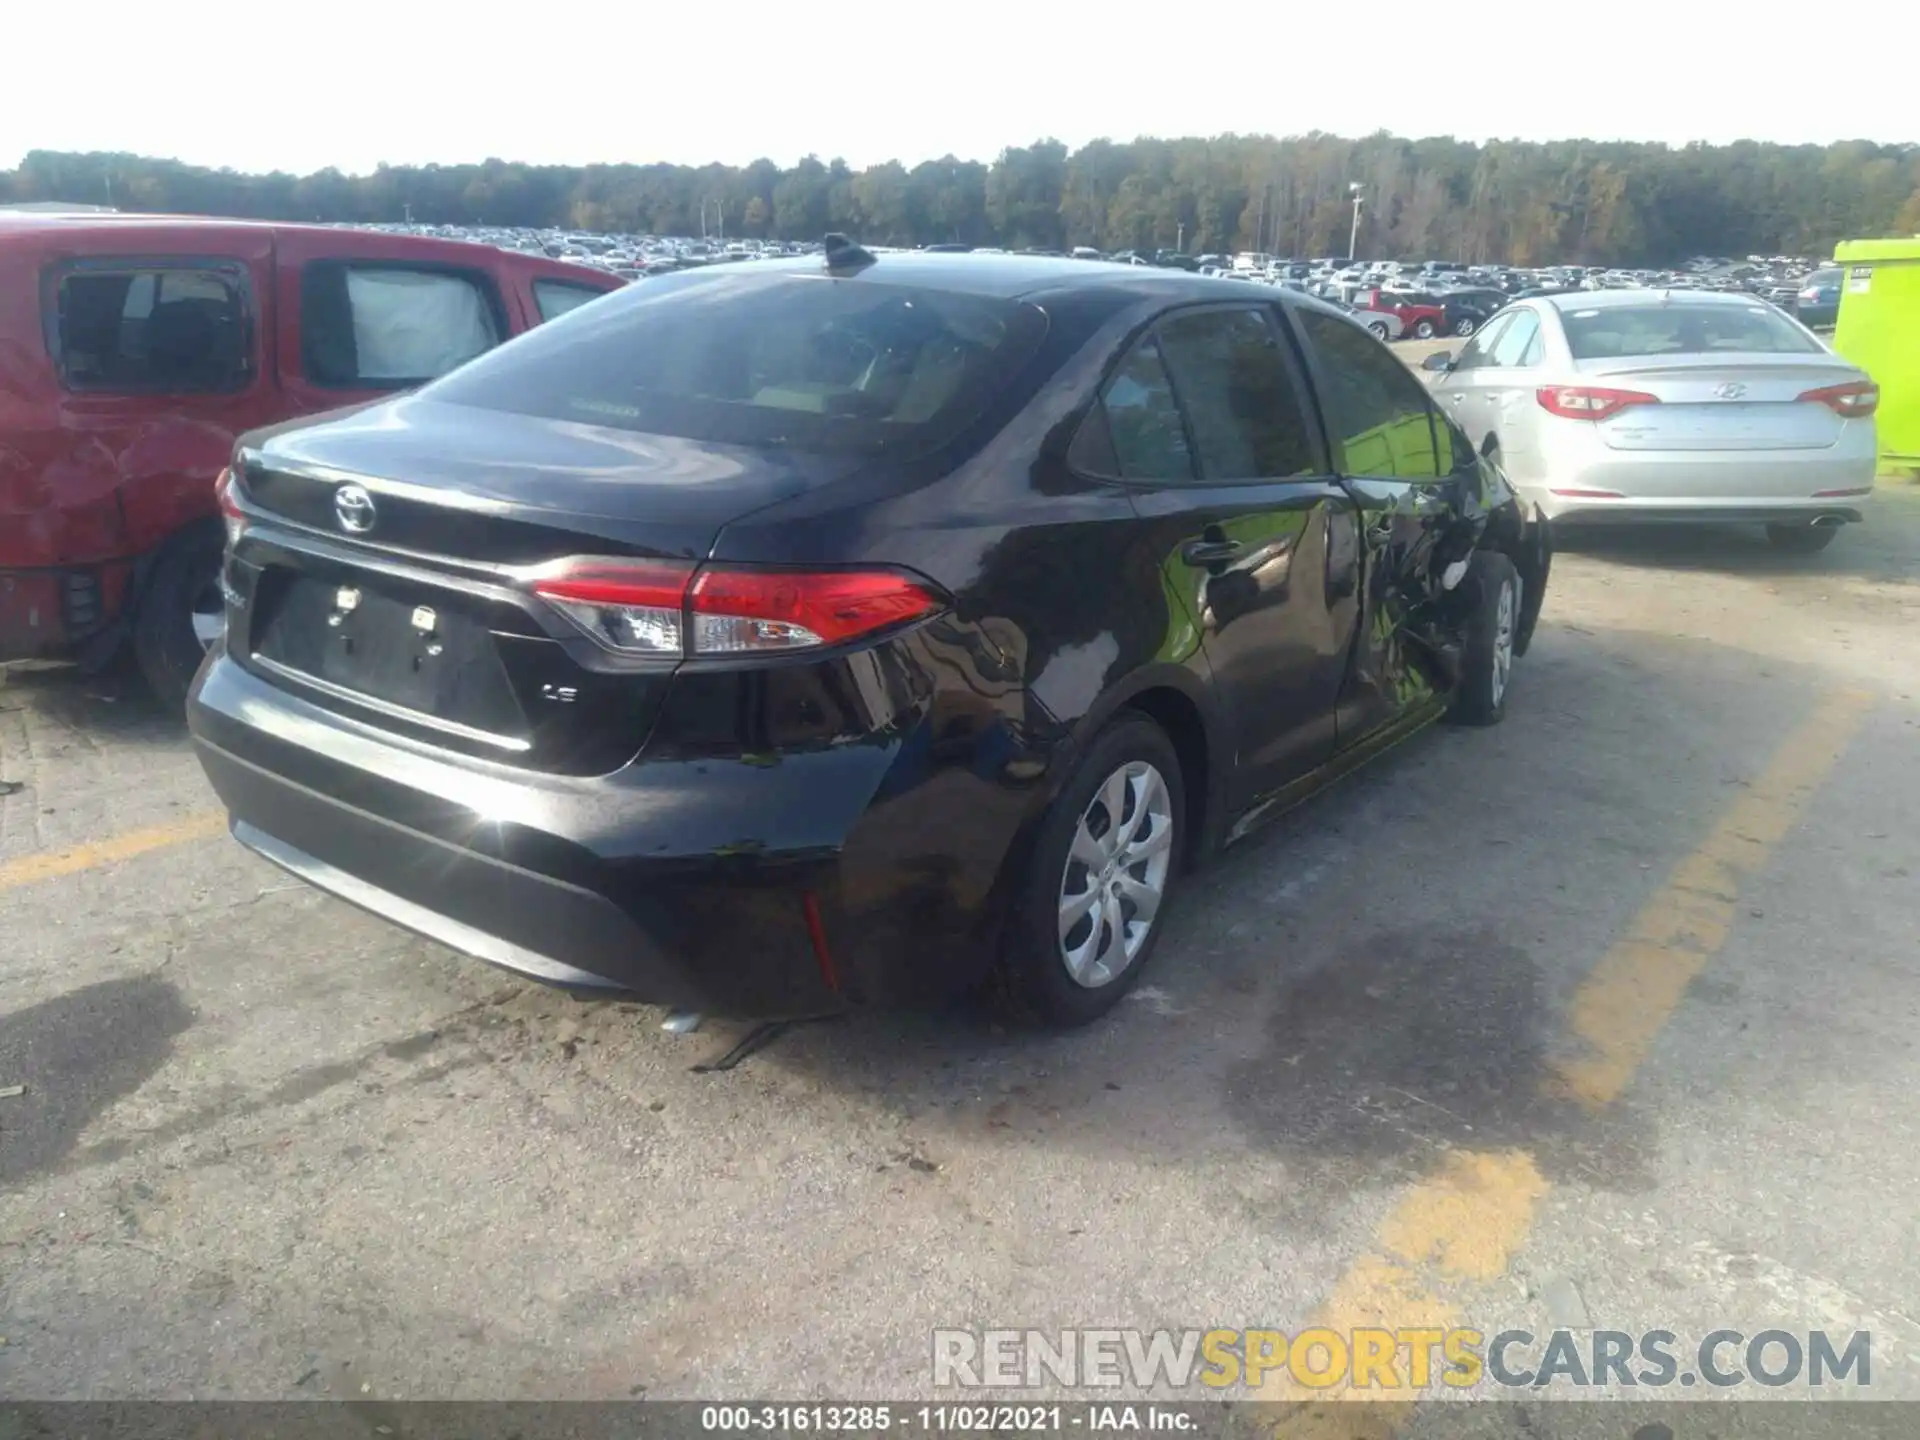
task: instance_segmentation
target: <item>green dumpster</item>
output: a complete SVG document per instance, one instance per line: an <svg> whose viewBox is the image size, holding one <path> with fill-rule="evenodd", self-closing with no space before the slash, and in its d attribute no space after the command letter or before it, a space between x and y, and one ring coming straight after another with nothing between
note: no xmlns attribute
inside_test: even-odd
<svg viewBox="0 0 1920 1440"><path fill-rule="evenodd" d="M1836 247L1835 260L1844 270L1834 349L1867 372L1882 390L1876 421L1883 463L1890 468L1920 468L1920 235L1913 238L1847 241Z"/></svg>

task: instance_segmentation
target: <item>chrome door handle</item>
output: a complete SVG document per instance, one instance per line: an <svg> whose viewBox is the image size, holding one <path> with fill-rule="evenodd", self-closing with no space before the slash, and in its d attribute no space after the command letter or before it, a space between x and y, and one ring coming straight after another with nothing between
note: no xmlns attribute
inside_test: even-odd
<svg viewBox="0 0 1920 1440"><path fill-rule="evenodd" d="M1182 557L1189 565L1204 566L1230 563L1241 557L1242 548L1238 543L1224 540L1217 541L1201 540L1188 543L1181 551Z"/></svg>

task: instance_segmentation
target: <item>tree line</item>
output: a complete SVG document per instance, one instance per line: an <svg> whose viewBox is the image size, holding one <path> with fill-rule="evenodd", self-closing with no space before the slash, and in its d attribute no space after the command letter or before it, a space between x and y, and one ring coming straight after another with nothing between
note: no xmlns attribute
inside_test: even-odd
<svg viewBox="0 0 1920 1440"><path fill-rule="evenodd" d="M1255 250L1296 257L1345 255L1350 237L1352 183L1364 187L1358 253L1365 258L1443 258L1475 263L1665 264L1693 255L1823 255L1844 238L1920 232L1920 146L1851 141L1825 146L1740 142L1724 146L1567 141L1470 143L1452 139L1315 135L1095 141L1073 151L1053 140L1006 150L990 164L949 156L909 166L894 161L859 169L809 156L788 169L762 158L744 166L645 164L539 166L489 159L479 164L380 167L371 173L248 174L129 154L34 151L0 177L0 201L56 200L147 210L297 221L481 224L683 236L813 240L834 229L883 245L953 242L1021 248L1177 249L1189 253Z"/></svg>

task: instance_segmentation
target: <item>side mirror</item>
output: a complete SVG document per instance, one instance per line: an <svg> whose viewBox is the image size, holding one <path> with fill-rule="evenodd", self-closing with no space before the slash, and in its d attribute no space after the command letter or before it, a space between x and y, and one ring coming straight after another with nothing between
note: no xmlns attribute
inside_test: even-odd
<svg viewBox="0 0 1920 1440"><path fill-rule="evenodd" d="M1451 371L1454 367L1455 361L1451 351L1438 351L1426 357L1422 364L1422 368L1428 372L1443 373Z"/></svg>

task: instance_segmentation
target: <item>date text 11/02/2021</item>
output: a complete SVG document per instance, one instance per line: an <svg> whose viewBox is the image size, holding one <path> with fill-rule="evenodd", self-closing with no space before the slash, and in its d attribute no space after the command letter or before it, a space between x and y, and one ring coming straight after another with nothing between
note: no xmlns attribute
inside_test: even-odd
<svg viewBox="0 0 1920 1440"><path fill-rule="evenodd" d="M863 1403L827 1404L714 1405L701 1407L701 1430L719 1433L800 1433L817 1431L868 1434L897 1431L942 1434L961 1432L1022 1433L1057 1433L1062 1431L1191 1433L1203 1427L1193 1407L1137 1403L1094 1403L1038 1405L969 1403L924 1405Z"/></svg>

